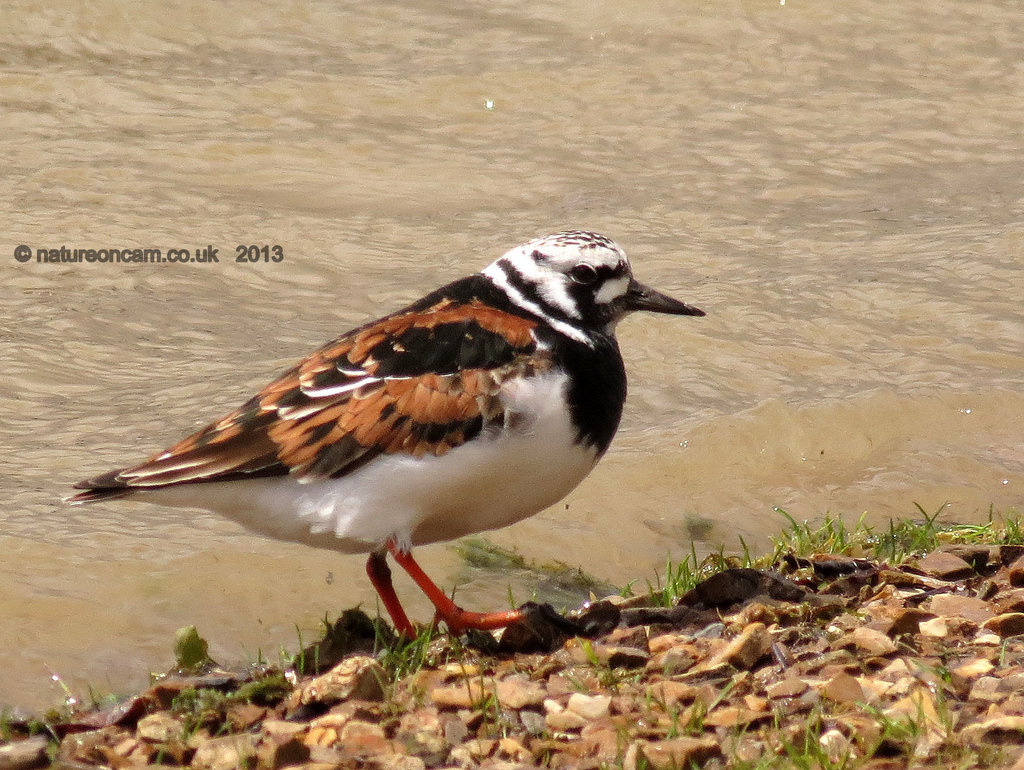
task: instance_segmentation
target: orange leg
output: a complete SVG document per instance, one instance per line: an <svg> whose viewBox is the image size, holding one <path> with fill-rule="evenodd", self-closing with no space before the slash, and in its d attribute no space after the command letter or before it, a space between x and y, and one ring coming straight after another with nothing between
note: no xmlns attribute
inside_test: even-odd
<svg viewBox="0 0 1024 770"><path fill-rule="evenodd" d="M426 574L413 558L410 552L403 551L392 541L388 541L387 548L395 560L412 578L435 606L438 618L444 621L452 633L457 634L468 629L492 630L505 627L524 618L525 614L523 610L512 610L503 612L487 613L469 612L457 606ZM388 571L386 579L379 584L372 571L370 576L382 599L398 628L403 624L412 628L394 593ZM384 561L383 553L379 553L380 563ZM381 588L385 581L387 594ZM371 565L368 561L368 573ZM388 570L385 563L384 570Z"/></svg>
<svg viewBox="0 0 1024 770"><path fill-rule="evenodd" d="M415 630L401 605L392 585L391 572L386 561L386 554L383 550L370 553L366 565L366 570L370 580L380 597L395 626L397 632L409 639L413 639L416 635Z"/></svg>

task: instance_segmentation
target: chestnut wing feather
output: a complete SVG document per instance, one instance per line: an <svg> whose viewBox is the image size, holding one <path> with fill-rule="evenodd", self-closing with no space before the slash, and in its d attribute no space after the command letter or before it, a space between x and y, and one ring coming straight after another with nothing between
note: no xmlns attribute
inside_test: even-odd
<svg viewBox="0 0 1024 770"><path fill-rule="evenodd" d="M445 299L426 309L396 314L346 334L323 347L269 385L238 409L141 464L111 472L76 485L85 491L71 498L71 503L127 495L134 489L198 482L290 474L302 481L340 476L381 454L440 455L470 440L491 422L503 420L503 409L498 396L502 383L511 376L530 375L551 367L550 355L537 349L533 321L476 302L461 305Z"/></svg>

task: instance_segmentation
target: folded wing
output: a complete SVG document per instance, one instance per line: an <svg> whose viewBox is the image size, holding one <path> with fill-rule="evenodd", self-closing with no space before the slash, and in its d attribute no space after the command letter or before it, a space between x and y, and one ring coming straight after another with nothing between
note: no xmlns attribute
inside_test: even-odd
<svg viewBox="0 0 1024 770"><path fill-rule="evenodd" d="M444 298L428 308L404 311L346 334L325 346L270 384L237 410L138 465L116 470L75 485L83 491L68 499L78 503L128 495L135 491L172 485L289 474L301 481L339 477L381 454L442 455L471 439L489 424L504 419L500 390L507 377L542 372L551 366L550 357L537 346L533 321L472 301L460 304Z"/></svg>

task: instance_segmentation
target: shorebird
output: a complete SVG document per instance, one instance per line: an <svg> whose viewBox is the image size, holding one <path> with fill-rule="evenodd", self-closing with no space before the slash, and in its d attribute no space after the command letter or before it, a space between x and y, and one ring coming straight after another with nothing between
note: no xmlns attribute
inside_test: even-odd
<svg viewBox="0 0 1024 770"><path fill-rule="evenodd" d="M643 285L634 278L625 252L611 239L592 232L566 230L514 247L479 273L451 282L404 308L339 336L284 373L231 413L147 460L82 481L69 501L76 504L127 497L168 506L210 509L265 535L347 553L368 552L367 572L398 632L412 637L415 631L394 590L386 558L389 553L428 596L450 631L501 628L523 617L523 609L489 613L469 612L456 605L423 571L412 556L411 548L513 524L557 502L578 485L605 453L618 427L626 394L626 375L615 334L617 323L634 310L702 317L704 311Z"/></svg>

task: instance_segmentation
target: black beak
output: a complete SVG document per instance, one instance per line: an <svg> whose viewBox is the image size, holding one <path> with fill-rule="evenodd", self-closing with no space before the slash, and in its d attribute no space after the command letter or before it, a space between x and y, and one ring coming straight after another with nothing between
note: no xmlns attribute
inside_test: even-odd
<svg viewBox="0 0 1024 770"><path fill-rule="evenodd" d="M636 281L635 279L631 279L628 290L624 298L626 306L629 310L641 310L669 314L695 316L706 316L705 312L696 307L672 298Z"/></svg>

